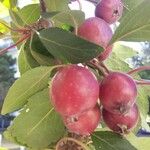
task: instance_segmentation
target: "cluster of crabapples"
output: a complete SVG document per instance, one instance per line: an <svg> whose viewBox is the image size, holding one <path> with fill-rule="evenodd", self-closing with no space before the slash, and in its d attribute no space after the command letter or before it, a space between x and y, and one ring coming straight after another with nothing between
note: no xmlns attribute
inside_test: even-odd
<svg viewBox="0 0 150 150"><path fill-rule="evenodd" d="M61 115L65 125L69 131L82 135L89 135L96 129L98 125L103 119L107 126L114 131L121 134L127 133L136 126L139 116L139 112L136 104L135 103L137 95L137 89L136 84L132 78L128 75L124 73L118 72L111 72L100 81L98 81L94 74L89 70L87 66L80 66L75 64L73 65L68 65L64 67L60 68L53 78L51 83L50 94L51 100L53 104L56 111ZM101 0L96 7L95 13L96 17L88 18L78 29L78 36L79 36L89 41L99 45L105 49L103 53L99 56L97 58L101 61L105 60L108 56L112 49L112 46L108 46L109 43L112 37L112 31L109 25L117 21L121 17L123 10L123 4L121 0Z"/></svg>
<svg viewBox="0 0 150 150"><path fill-rule="evenodd" d="M136 84L132 78L128 75L124 73L116 72L112 72L107 75L102 81L98 81L95 76L88 68L84 66L72 65L67 65L69 66L62 67L56 74L53 78L51 83L50 94L51 99L56 111L59 112L63 119L64 123L68 129L72 132L82 135L88 135L92 133L97 127L103 118L104 121L109 128L118 133L123 134L127 133L136 126L139 116L139 112L137 107L135 103L137 94Z"/></svg>

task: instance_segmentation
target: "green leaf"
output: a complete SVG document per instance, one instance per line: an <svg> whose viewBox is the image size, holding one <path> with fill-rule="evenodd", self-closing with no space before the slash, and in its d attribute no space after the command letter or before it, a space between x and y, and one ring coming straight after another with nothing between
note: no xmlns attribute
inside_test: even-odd
<svg viewBox="0 0 150 150"><path fill-rule="evenodd" d="M1 2L0 4L0 14L1 18L4 18L8 16L9 14L8 10Z"/></svg>
<svg viewBox="0 0 150 150"><path fill-rule="evenodd" d="M22 75L22 77L15 81L15 82L11 87L9 90L4 102L1 114L6 114L17 110L21 108L24 104L26 104L28 98L47 87L48 87L48 81L50 80L50 76L51 72L54 68L55 67L37 67L37 68L27 71L26 73Z"/></svg>
<svg viewBox="0 0 150 150"><path fill-rule="evenodd" d="M128 140L117 134L112 132L106 131L97 131L99 132L94 132L96 133L92 134L93 145L94 144L96 150L138 150L133 146L132 145Z"/></svg>
<svg viewBox="0 0 150 150"><path fill-rule="evenodd" d="M137 6L124 16L125 17L121 20L120 25L117 29L111 41L111 43L113 43L117 41L135 41L139 42L144 41L150 41L150 15L149 10L150 6L150 2L149 0L145 0Z"/></svg>
<svg viewBox="0 0 150 150"><path fill-rule="evenodd" d="M68 4L69 4L69 0L44 0L47 8L49 12L58 11L64 11L69 9Z"/></svg>
<svg viewBox="0 0 150 150"><path fill-rule="evenodd" d="M11 130L12 130L11 126L10 125L7 129L7 130L4 131L3 135L5 138L6 139L10 142L15 143L21 145L23 144L19 142L18 142L16 138L12 136Z"/></svg>
<svg viewBox="0 0 150 150"><path fill-rule="evenodd" d="M136 7L144 1L145 0L131 0L133 1L129 0L123 0L123 4L125 5L125 9L126 8L130 11L132 9Z"/></svg>
<svg viewBox="0 0 150 150"><path fill-rule="evenodd" d="M6 22L4 20L0 19L0 37L4 36L11 31L6 26L9 26L9 24ZM7 25L5 26L5 25Z"/></svg>
<svg viewBox="0 0 150 150"><path fill-rule="evenodd" d="M113 49L112 51L113 51L109 58L109 59L106 60L105 63L107 66L109 68L113 70L118 71L127 72L131 70L131 68L130 68L128 63L127 63L124 61L128 58L130 58L136 55L137 54L132 48L122 45L122 43L121 42L118 42L114 43Z"/></svg>
<svg viewBox="0 0 150 150"><path fill-rule="evenodd" d="M123 14L123 15L120 20L122 20L126 14L126 13L130 13L130 11L136 7L144 1L145 0L123 0L124 7Z"/></svg>
<svg viewBox="0 0 150 150"><path fill-rule="evenodd" d="M119 42L118 42L114 44L113 51L117 56L117 57L123 61L125 61L125 59L130 58L136 55L138 53L131 48L127 46L123 45Z"/></svg>
<svg viewBox="0 0 150 150"><path fill-rule="evenodd" d="M15 32L11 31L11 37L14 42L15 43L22 38L22 34L18 33L20 32ZM22 29L22 27L17 24L13 23L15 22L10 22L11 26L11 28L18 30L16 29ZM17 46L16 46L18 50L19 50L24 43L24 41L22 42L17 44Z"/></svg>
<svg viewBox="0 0 150 150"><path fill-rule="evenodd" d="M123 0L123 2L126 10L127 9L129 11L130 11L134 8L136 7L144 1L145 0L131 0L133 1L129 0Z"/></svg>
<svg viewBox="0 0 150 150"><path fill-rule="evenodd" d="M26 72L31 69L31 68L27 61L24 50L24 44L23 44L20 49L20 52L18 57L18 61L19 71L21 75L25 73Z"/></svg>
<svg viewBox="0 0 150 150"><path fill-rule="evenodd" d="M119 58L115 52L114 51L111 55L111 57L105 61L105 65L111 70L124 72L128 72L130 69L129 65L124 61L120 59L122 58Z"/></svg>
<svg viewBox="0 0 150 150"><path fill-rule="evenodd" d="M137 137L132 134L129 135L125 137L121 136L118 134L112 132L106 131L99 131L95 132L92 136L93 143L94 145L96 150L149 150L150 145L149 138L139 138Z"/></svg>
<svg viewBox="0 0 150 150"><path fill-rule="evenodd" d="M10 10L9 9L10 18L11 16L13 26L14 26L18 28L22 28L22 27L24 23L24 22L21 17L20 17L16 11Z"/></svg>
<svg viewBox="0 0 150 150"><path fill-rule="evenodd" d="M18 13L18 14L22 19L24 23L23 25L29 25L37 21L40 17L40 9L39 4L30 4L32 5L28 5L22 8Z"/></svg>
<svg viewBox="0 0 150 150"><path fill-rule="evenodd" d="M149 137L136 137L135 135L131 134L130 133L127 137L127 140L138 150L149 150L150 145L150 141Z"/></svg>
<svg viewBox="0 0 150 150"><path fill-rule="evenodd" d="M55 12L47 12L41 13L42 18L50 19L51 18L57 14L61 12L57 11L53 11Z"/></svg>
<svg viewBox="0 0 150 150"><path fill-rule="evenodd" d="M10 127L9 131L15 139L16 138L22 144L34 149L42 149L55 142L56 142L63 136L65 132L65 128L61 119L59 115L55 112L53 107L50 103L48 91L50 89L46 89L41 92L38 93L29 98L28 101L27 106L25 106L20 115L13 121L13 125Z"/></svg>
<svg viewBox="0 0 150 150"><path fill-rule="evenodd" d="M148 90L148 87L144 86L138 86L138 99L137 97L138 102L141 107L141 110L144 116L146 116L148 113L149 107L148 96L150 96L150 94Z"/></svg>
<svg viewBox="0 0 150 150"><path fill-rule="evenodd" d="M49 53L42 43L37 35L35 34L33 37L32 41L31 42L31 48L30 46L31 53L34 58L40 65L47 66L51 66L57 64L57 62L53 56Z"/></svg>
<svg viewBox="0 0 150 150"><path fill-rule="evenodd" d="M39 64L34 58L31 53L31 48L30 43L31 45L30 40L26 40L28 41L25 43L23 51L24 51L24 55L26 58L28 65L29 63L30 68L34 68L40 66Z"/></svg>
<svg viewBox="0 0 150 150"><path fill-rule="evenodd" d="M16 11L10 10L10 14L12 21L17 27L22 28L23 26L32 24L37 21L40 17L40 8L38 4L30 4L32 5L28 5L22 8L23 9L19 9Z"/></svg>
<svg viewBox="0 0 150 150"><path fill-rule="evenodd" d="M72 33L56 28L49 28L51 29L47 29L40 31L39 37L44 45L51 54L57 58L64 62L78 63L85 62L92 59L101 53L103 49L99 46L89 42L76 36Z"/></svg>
<svg viewBox="0 0 150 150"><path fill-rule="evenodd" d="M147 129L145 130L150 131L150 128L146 122L146 120L148 113L149 109L149 105L148 96L150 96L150 91L149 87L143 86L138 86L138 94L137 103L140 110L141 122L141 124L142 128Z"/></svg>
<svg viewBox="0 0 150 150"><path fill-rule="evenodd" d="M61 12L57 14L53 17L51 19L56 27L61 27L65 24L73 26L73 27L77 28L81 25L79 24L82 24L85 19L85 15L82 11L76 10L71 10L67 11Z"/></svg>
<svg viewBox="0 0 150 150"><path fill-rule="evenodd" d="M15 8L17 4L17 0L0 0L0 1L3 5L9 9Z"/></svg>
<svg viewBox="0 0 150 150"><path fill-rule="evenodd" d="M31 50L32 55L38 63L42 66L53 66L55 64L55 60L51 58L41 54L33 50Z"/></svg>

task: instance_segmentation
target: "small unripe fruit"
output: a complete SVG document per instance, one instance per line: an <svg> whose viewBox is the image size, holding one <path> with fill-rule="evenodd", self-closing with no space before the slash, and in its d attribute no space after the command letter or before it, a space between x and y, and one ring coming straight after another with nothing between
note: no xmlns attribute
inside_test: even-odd
<svg viewBox="0 0 150 150"><path fill-rule="evenodd" d="M101 114L99 106L96 105L95 107L87 111L80 114L78 115L80 116L70 117L64 117L63 119L66 126L71 132L82 135L90 135L97 127L101 119Z"/></svg>
<svg viewBox="0 0 150 150"><path fill-rule="evenodd" d="M119 20L122 15L123 11L123 4L121 0L101 0L97 5L95 11L95 16L103 19L108 23L111 24Z"/></svg>
<svg viewBox="0 0 150 150"><path fill-rule="evenodd" d="M101 57L106 59L109 55L110 52L111 54L112 49L113 48L109 47L109 51L107 50L106 50L109 43L111 39L113 34L111 29L107 23L102 19L95 17L91 17L93 18L90 18L86 20L85 21L79 28L78 31L78 35L86 40L87 40L100 46L104 48L105 50L104 52L100 54L100 58L102 54L103 56ZM106 57L105 53L104 55L105 51L109 52ZM105 54L105 58L104 56ZM103 58L102 60L104 60Z"/></svg>
<svg viewBox="0 0 150 150"><path fill-rule="evenodd" d="M128 113L124 115L114 114L113 114L108 111L104 109L103 109L102 113L103 119L106 124L109 128L115 132L122 134L127 134L137 125L139 118L139 111L136 105L136 103L129 111Z"/></svg>
<svg viewBox="0 0 150 150"><path fill-rule="evenodd" d="M61 68L56 74L53 79L51 85L50 94L52 101L53 104L57 112L58 112L62 115L68 116L75 115L94 107L96 104L99 97L99 85L97 80L93 73L90 72L87 68L75 65L69 65L69 66Z"/></svg>
<svg viewBox="0 0 150 150"><path fill-rule="evenodd" d="M135 102L137 94L137 89L136 84L132 78L128 75L124 73L116 72L112 72L102 80L100 87L100 100L104 108L108 111L112 113L123 114L124 114L132 107Z"/></svg>

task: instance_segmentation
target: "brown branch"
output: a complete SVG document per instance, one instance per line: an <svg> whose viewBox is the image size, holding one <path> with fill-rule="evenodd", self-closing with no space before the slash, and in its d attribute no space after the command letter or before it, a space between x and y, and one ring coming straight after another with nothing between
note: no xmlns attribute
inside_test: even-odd
<svg viewBox="0 0 150 150"><path fill-rule="evenodd" d="M141 85L150 85L150 80L135 80L136 84Z"/></svg>
<svg viewBox="0 0 150 150"><path fill-rule="evenodd" d="M45 13L46 12L46 8L45 1L43 0L39 0L40 4L41 13Z"/></svg>
<svg viewBox="0 0 150 150"><path fill-rule="evenodd" d="M137 73L141 71L143 71L150 70L150 66L142 66L140 67L139 67L128 72L127 74L132 75L132 74Z"/></svg>
<svg viewBox="0 0 150 150"><path fill-rule="evenodd" d="M0 51L0 56L7 52L7 51L16 46L25 40L27 40L30 36L31 35L26 35L20 39L14 44L8 47L1 50Z"/></svg>

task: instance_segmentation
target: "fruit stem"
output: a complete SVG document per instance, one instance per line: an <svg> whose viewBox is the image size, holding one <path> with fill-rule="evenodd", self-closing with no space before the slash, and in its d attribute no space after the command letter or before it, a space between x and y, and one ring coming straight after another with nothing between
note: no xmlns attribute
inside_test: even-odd
<svg viewBox="0 0 150 150"><path fill-rule="evenodd" d="M150 80L135 80L136 84L141 85L150 85Z"/></svg>
<svg viewBox="0 0 150 150"><path fill-rule="evenodd" d="M105 68L100 65L97 59L94 59L90 61L89 64L90 64L97 68L103 75L105 78L108 74L108 73L105 69L104 71Z"/></svg>
<svg viewBox="0 0 150 150"><path fill-rule="evenodd" d="M30 36L31 35L27 35L25 36L20 39L14 44L8 47L1 50L0 52L0 56L7 52L8 50L16 46L20 43L29 38Z"/></svg>
<svg viewBox="0 0 150 150"><path fill-rule="evenodd" d="M67 137L65 137L61 139L57 144L55 150L59 150L59 146L62 146L60 145L64 146L62 144L67 143L65 142L69 141L73 142L80 146L85 150L90 150L86 145L79 141L73 138Z"/></svg>
<svg viewBox="0 0 150 150"><path fill-rule="evenodd" d="M131 75L137 72L148 70L150 70L150 66L143 66L138 68L137 68L128 72L127 74Z"/></svg>
<svg viewBox="0 0 150 150"><path fill-rule="evenodd" d="M100 64L100 65L104 68L109 75L110 71L107 67L102 61Z"/></svg>

